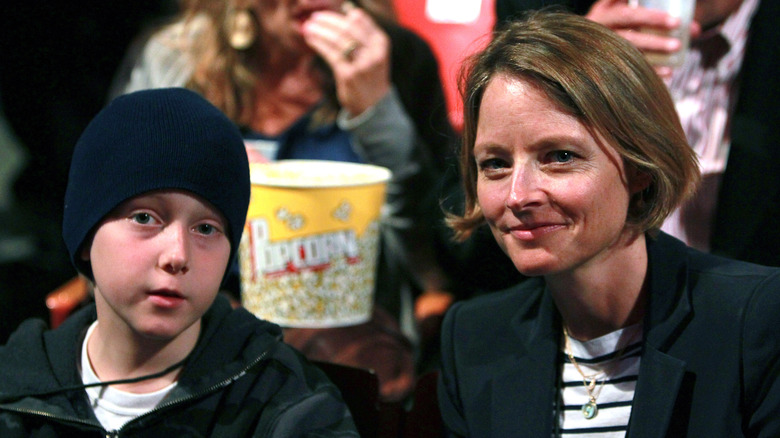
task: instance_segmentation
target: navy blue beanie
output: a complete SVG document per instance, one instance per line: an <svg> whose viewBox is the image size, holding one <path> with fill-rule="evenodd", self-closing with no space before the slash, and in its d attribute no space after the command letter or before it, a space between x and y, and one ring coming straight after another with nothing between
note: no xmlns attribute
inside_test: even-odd
<svg viewBox="0 0 780 438"><path fill-rule="evenodd" d="M169 88L139 91L116 98L91 121L76 144L71 163L64 208L63 237L72 262L78 271L92 279L91 265L80 258L81 248L102 219L122 202L145 192L162 189L180 189L194 193L207 200L223 214L228 223L227 235L231 246L231 263L235 258L246 218L250 194L249 166L242 138L236 126L219 110L195 92L181 88Z"/></svg>

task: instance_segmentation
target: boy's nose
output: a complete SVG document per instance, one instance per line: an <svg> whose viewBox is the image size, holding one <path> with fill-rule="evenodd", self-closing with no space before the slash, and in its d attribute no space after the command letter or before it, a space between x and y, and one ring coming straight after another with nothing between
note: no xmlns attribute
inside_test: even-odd
<svg viewBox="0 0 780 438"><path fill-rule="evenodd" d="M163 233L164 237L159 259L159 266L165 271L172 274L182 273L183 274L188 271L188 258L189 254L187 230L184 227L176 225L169 225Z"/></svg>

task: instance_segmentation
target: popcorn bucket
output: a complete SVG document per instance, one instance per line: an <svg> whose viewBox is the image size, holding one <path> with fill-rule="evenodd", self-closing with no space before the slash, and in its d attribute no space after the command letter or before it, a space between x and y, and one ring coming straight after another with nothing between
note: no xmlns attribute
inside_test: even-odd
<svg viewBox="0 0 780 438"><path fill-rule="evenodd" d="M385 200L386 185L391 175L388 169L371 165L329 161L303 160L284 160L275 162L251 165L251 197L246 224L239 249L243 306L258 317L288 327L320 328L354 325L368 321L372 315L375 275L378 253L380 212Z"/></svg>

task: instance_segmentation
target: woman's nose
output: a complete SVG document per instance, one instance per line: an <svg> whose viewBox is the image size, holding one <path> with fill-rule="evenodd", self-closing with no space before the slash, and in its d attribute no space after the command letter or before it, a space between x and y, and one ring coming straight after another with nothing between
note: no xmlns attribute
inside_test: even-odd
<svg viewBox="0 0 780 438"><path fill-rule="evenodd" d="M543 201L543 192L540 188L540 183L541 179L537 172L524 166L520 166L514 169L511 180L510 187L506 202L506 207L513 210L520 210L531 207L540 205Z"/></svg>

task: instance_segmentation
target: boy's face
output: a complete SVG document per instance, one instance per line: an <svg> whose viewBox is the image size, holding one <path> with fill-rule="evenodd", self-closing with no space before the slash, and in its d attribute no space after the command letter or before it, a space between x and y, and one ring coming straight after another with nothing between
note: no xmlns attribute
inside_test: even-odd
<svg viewBox="0 0 780 438"><path fill-rule="evenodd" d="M215 299L227 267L231 248L227 236L226 221L219 211L192 193L183 191L163 190L137 196L119 205L98 225L91 243L81 252L84 259L90 261L95 281L95 297L101 329L114 330L117 335L123 332L151 339L170 340L185 332L197 338L200 327L200 319Z"/></svg>

